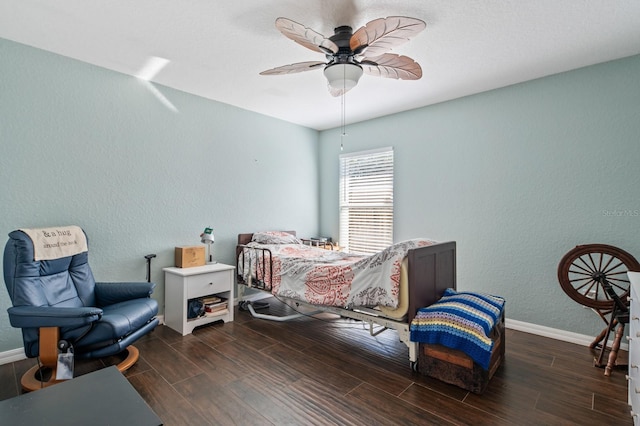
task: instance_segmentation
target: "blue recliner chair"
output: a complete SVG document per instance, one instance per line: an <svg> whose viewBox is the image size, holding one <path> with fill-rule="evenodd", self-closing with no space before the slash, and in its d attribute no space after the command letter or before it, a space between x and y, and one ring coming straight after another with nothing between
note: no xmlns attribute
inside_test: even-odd
<svg viewBox="0 0 640 426"><path fill-rule="evenodd" d="M4 278L13 306L8 310L11 326L22 329L24 348L27 358L39 357L39 364L23 375L21 382L24 389L29 391L57 383L55 372L59 350L71 345L76 359L108 357L128 351L128 355L118 366L121 372L127 370L138 360L139 352L132 344L157 326L158 303L150 297L156 284L145 282L121 283L104 283L95 281L88 262L87 240L83 230L78 227L61 227L57 228L18 230L10 233L4 252ZM56 232L63 237L58 239Z"/></svg>

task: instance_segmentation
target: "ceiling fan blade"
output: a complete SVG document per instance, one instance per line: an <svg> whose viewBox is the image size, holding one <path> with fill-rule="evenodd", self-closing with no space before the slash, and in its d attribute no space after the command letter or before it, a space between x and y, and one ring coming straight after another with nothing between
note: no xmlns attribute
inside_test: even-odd
<svg viewBox="0 0 640 426"><path fill-rule="evenodd" d="M303 46L315 51L325 54L338 52L338 46L332 41L321 34L296 22L286 18L281 17L276 19L276 28L283 34L290 39Z"/></svg>
<svg viewBox="0 0 640 426"><path fill-rule="evenodd" d="M368 58L360 62L360 64L366 74L383 77L406 80L419 80L422 76L422 70L419 64L410 57L387 53L374 58Z"/></svg>
<svg viewBox="0 0 640 426"><path fill-rule="evenodd" d="M260 75L281 75L301 72L313 70L318 69L322 66L324 66L327 64L323 62L311 61L306 61L308 62L303 62L286 65L267 70L260 72Z"/></svg>
<svg viewBox="0 0 640 426"><path fill-rule="evenodd" d="M379 56L394 47L402 44L406 42L412 37L422 31L426 26L425 22L416 18L397 16L391 16L393 17L381 18L371 21L356 31L352 36L350 40L350 48L356 55L363 54L366 49L367 56Z"/></svg>

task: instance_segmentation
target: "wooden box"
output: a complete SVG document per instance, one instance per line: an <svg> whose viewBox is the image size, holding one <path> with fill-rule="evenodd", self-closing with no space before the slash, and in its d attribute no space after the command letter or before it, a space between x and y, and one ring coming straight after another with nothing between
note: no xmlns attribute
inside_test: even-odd
<svg viewBox="0 0 640 426"><path fill-rule="evenodd" d="M181 268L185 268L205 265L205 246L180 246L175 248L175 266Z"/></svg>
<svg viewBox="0 0 640 426"><path fill-rule="evenodd" d="M451 349L441 345L419 343L418 368L421 374L455 385L463 389L479 394L483 393L494 374L504 358L505 350L504 315L501 322L494 327L490 336L494 343L490 363L489 370L485 370L476 363L462 351Z"/></svg>

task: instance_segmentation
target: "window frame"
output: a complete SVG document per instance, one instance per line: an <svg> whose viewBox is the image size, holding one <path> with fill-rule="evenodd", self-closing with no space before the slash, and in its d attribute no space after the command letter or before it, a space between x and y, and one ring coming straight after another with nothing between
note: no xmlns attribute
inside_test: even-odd
<svg viewBox="0 0 640 426"><path fill-rule="evenodd" d="M371 254L382 250L393 243L394 197L394 155L393 146L376 149L343 154L339 156L339 219L340 246L346 251L361 254ZM368 186L373 189L368 191L363 188Z"/></svg>

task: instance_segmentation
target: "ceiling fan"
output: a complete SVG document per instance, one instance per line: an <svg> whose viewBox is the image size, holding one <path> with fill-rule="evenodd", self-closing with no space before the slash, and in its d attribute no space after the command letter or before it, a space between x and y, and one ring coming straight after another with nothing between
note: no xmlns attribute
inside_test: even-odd
<svg viewBox="0 0 640 426"><path fill-rule="evenodd" d="M406 42L425 28L427 24L419 19L400 16L374 19L353 33L351 26L340 26L334 29L334 35L328 37L289 19L281 17L275 20L276 28L287 37L297 43L312 50L325 54L326 62L314 61L301 62L278 67L261 72L260 75L280 75L313 70L322 68L328 81L330 94L334 96L340 96L354 87L363 73L376 76L406 80L416 80L422 78L422 70L419 64L407 56L387 53L390 49Z"/></svg>

